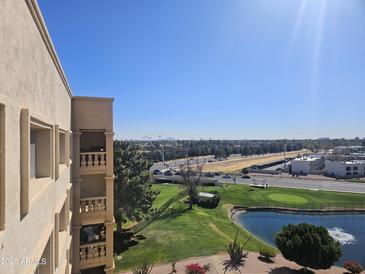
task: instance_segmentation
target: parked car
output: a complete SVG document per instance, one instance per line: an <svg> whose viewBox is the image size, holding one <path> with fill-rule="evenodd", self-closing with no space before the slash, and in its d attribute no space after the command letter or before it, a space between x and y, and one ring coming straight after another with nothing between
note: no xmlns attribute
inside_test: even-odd
<svg viewBox="0 0 365 274"><path fill-rule="evenodd" d="M164 174L166 176L173 176L174 175L172 171L168 170L169 171L165 171Z"/></svg>
<svg viewBox="0 0 365 274"><path fill-rule="evenodd" d="M214 177L214 174L212 173L205 173L204 176L207 177Z"/></svg>
<svg viewBox="0 0 365 274"><path fill-rule="evenodd" d="M231 176L227 174L221 177L227 179L231 178Z"/></svg>
<svg viewBox="0 0 365 274"><path fill-rule="evenodd" d="M217 172L215 172L214 175L216 176L220 176L221 174Z"/></svg>
<svg viewBox="0 0 365 274"><path fill-rule="evenodd" d="M162 172L159 170L157 169L153 171L153 174L156 175L162 175Z"/></svg>
<svg viewBox="0 0 365 274"><path fill-rule="evenodd" d="M251 177L247 175L244 175L240 177L243 179L250 179Z"/></svg>
<svg viewBox="0 0 365 274"><path fill-rule="evenodd" d="M181 172L177 171L179 172L175 172L175 176L176 175L180 176L181 174Z"/></svg>

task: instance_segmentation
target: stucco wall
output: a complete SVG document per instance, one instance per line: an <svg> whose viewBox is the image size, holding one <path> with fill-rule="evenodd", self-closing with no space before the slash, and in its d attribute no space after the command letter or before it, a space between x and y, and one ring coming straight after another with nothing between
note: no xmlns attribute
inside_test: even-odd
<svg viewBox="0 0 365 274"><path fill-rule="evenodd" d="M54 225L54 213L61 208L67 191L70 186L70 168L63 169L57 182L53 180L39 185L39 192L36 198L31 200L29 213L22 218L20 214L20 112L21 108L28 108L31 117L53 126L58 124L61 129L70 130L71 126L71 98L45 44L26 3L24 0L0 0L0 103L5 104L5 160L5 183L6 189L5 198L5 230L0 231L0 257L12 258L20 258L25 257L32 258L43 251ZM18 265L1 265L1 273L29 273L34 266L16 264ZM60 254L60 258L65 258L65 249Z"/></svg>
<svg viewBox="0 0 365 274"><path fill-rule="evenodd" d="M100 174L98 175L87 175L81 176L80 196L81 198L106 196L105 178L105 174Z"/></svg>
<svg viewBox="0 0 365 274"><path fill-rule="evenodd" d="M108 132L113 132L113 99L107 98L80 97L73 97L72 104L72 127L74 131L85 130L89 129L98 130L104 130Z"/></svg>

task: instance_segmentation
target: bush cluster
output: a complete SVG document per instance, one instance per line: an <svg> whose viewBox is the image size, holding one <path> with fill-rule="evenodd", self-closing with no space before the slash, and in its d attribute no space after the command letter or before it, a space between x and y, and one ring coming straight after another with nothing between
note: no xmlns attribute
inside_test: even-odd
<svg viewBox="0 0 365 274"><path fill-rule="evenodd" d="M353 274L357 274L362 272L363 271L363 267L358 262L350 260L348 260L344 262L344 265L343 265L346 270Z"/></svg>
<svg viewBox="0 0 365 274"><path fill-rule="evenodd" d="M291 224L283 227L276 235L275 241L278 248L281 252L284 258L288 260L293 261L302 266L307 268L308 267L314 269L328 269L341 257L342 251L340 243L332 238L325 227L321 226L316 226L309 224L303 223L295 225Z"/></svg>
<svg viewBox="0 0 365 274"><path fill-rule="evenodd" d="M268 249L263 249L259 251L260 256L268 260L271 259L272 259L277 255L273 252L275 251L267 250Z"/></svg>
<svg viewBox="0 0 365 274"><path fill-rule="evenodd" d="M186 274L205 274L210 271L210 266L209 264L202 266L199 265L199 263L193 263L186 266Z"/></svg>

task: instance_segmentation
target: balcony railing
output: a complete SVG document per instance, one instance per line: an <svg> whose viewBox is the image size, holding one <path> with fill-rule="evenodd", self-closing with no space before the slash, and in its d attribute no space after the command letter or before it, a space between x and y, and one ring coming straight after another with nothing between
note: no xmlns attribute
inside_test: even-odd
<svg viewBox="0 0 365 274"><path fill-rule="evenodd" d="M86 244L81 244L80 247L80 267L87 267L101 265L105 264L106 258L106 242L98 242L94 243Z"/></svg>
<svg viewBox="0 0 365 274"><path fill-rule="evenodd" d="M106 209L106 197L104 196L100 197L94 197L84 198L80 198L80 214L93 213L100 211L105 211Z"/></svg>
<svg viewBox="0 0 365 274"><path fill-rule="evenodd" d="M103 173L105 172L106 164L106 152L80 152L80 173L83 174Z"/></svg>

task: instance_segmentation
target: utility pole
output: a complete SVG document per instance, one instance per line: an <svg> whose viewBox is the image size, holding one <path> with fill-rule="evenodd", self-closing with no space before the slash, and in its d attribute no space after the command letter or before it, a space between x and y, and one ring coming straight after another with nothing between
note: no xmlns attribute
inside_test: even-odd
<svg viewBox="0 0 365 274"><path fill-rule="evenodd" d="M284 162L286 158L286 144L284 141Z"/></svg>
<svg viewBox="0 0 365 274"><path fill-rule="evenodd" d="M158 139L161 141L160 145L161 149L161 153L163 165L165 166L165 162L164 151L164 147L162 135L158 135Z"/></svg>
<svg viewBox="0 0 365 274"><path fill-rule="evenodd" d="M164 147L163 143L161 143L162 151L162 161L164 164L165 166L164 155Z"/></svg>

